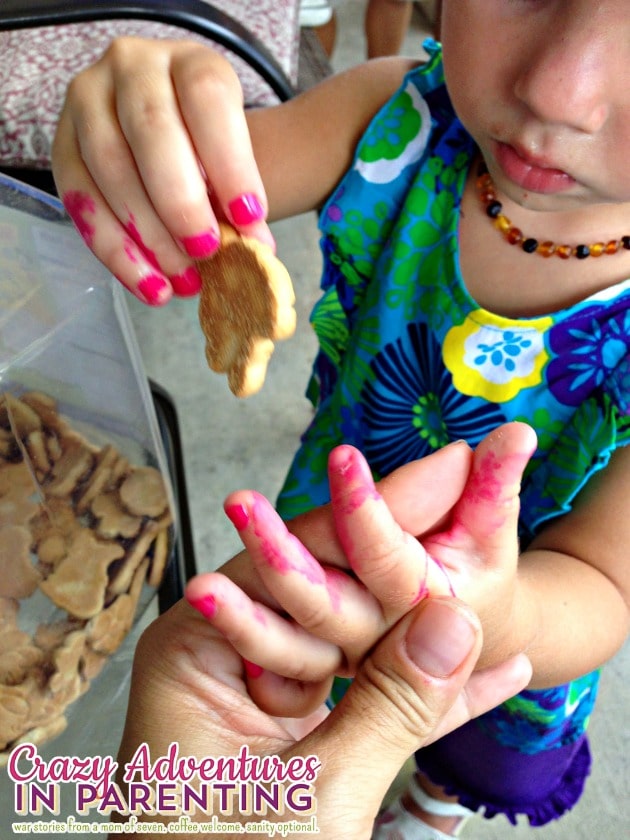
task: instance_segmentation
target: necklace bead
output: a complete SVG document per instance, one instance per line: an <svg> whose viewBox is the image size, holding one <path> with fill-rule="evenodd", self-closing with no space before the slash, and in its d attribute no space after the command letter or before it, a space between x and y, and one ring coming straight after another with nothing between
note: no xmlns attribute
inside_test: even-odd
<svg viewBox="0 0 630 840"><path fill-rule="evenodd" d="M546 258L556 256L564 260L574 257L581 260L591 257L614 254L621 250L630 250L630 235L604 242L572 246L565 244L557 244L551 241L545 241L541 243L533 237L526 237L503 213L503 205L497 198L494 184L484 162L479 165L476 184L480 200L484 207L487 215L509 244L514 245L519 245L524 252L529 254L534 253Z"/></svg>

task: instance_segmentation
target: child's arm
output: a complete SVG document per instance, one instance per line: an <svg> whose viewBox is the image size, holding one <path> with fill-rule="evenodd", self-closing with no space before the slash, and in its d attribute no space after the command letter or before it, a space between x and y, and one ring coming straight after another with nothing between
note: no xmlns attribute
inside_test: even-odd
<svg viewBox="0 0 630 840"><path fill-rule="evenodd" d="M518 556L516 532L520 475L536 442L530 428L514 423L492 434L475 452L465 488L459 481L466 478L470 453L466 446L443 449L441 465L428 459L410 464L390 476L383 488L396 515L411 532L403 530L393 517L388 505L376 490L364 458L352 447L339 447L331 454L329 472L335 534L329 529L327 510L320 510L298 526L326 565L320 564L297 537L289 533L269 503L257 494L244 491L230 496L225 508L238 529L270 598L260 598L261 588L254 580L247 581L239 569L236 576L255 600L222 574L202 575L188 586L187 596L245 657L266 670L250 683L256 702L273 712L281 690L292 691L276 675L300 681L294 702L300 711L326 694L331 673L353 675L362 658L380 636L424 597L458 594L461 587L482 603L494 601L498 591L510 611ZM429 554L415 537L436 526L435 514L447 512L463 489L463 494L453 513L459 529L459 546L449 546L442 561L438 537L435 552ZM441 475L450 477L452 499L439 492ZM470 585L469 562L476 564L474 585ZM334 567L350 564L353 576ZM289 621L277 613L285 609L293 619ZM446 469L445 457L451 458L452 470Z"/></svg>
<svg viewBox="0 0 630 840"><path fill-rule="evenodd" d="M356 68L279 107L244 112L241 85L227 59L198 43L124 38L114 41L101 60L75 78L70 85L53 146L53 170L60 196L88 245L122 283L145 302L164 304L173 292L189 295L199 290L193 260L209 256L218 246L217 217L226 218L244 233L274 244L265 218L278 218L312 209L322 202L351 160L354 146L368 120L397 87L411 62L397 58Z"/></svg>
<svg viewBox="0 0 630 840"><path fill-rule="evenodd" d="M627 512L630 495L630 448L624 447L615 453L607 467L590 481L578 498L571 513L550 523L519 558L519 589L512 624L514 643L525 649L534 666L534 688L557 685L598 668L616 653L627 638L630 627L630 563L627 558L630 541L630 517Z"/></svg>

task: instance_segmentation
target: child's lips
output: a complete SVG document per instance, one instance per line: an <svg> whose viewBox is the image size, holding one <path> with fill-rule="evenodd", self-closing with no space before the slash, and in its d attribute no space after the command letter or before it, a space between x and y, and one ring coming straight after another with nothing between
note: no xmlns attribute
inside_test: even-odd
<svg viewBox="0 0 630 840"><path fill-rule="evenodd" d="M574 185L575 181L569 174L562 170L549 165L547 161L534 158L510 145L502 142L496 142L494 151L496 160L506 177L518 186L529 191L544 194L551 194L566 191Z"/></svg>

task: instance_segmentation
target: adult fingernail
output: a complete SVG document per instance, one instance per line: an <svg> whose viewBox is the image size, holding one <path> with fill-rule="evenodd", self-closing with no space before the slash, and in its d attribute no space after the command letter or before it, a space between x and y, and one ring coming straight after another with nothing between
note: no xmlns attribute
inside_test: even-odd
<svg viewBox="0 0 630 840"><path fill-rule="evenodd" d="M426 673L433 677L446 678L451 675L469 654L475 642L476 634L474 627L455 605L442 601L427 599L423 608L413 621L406 635L406 646L408 654L414 663Z"/></svg>
<svg viewBox="0 0 630 840"><path fill-rule="evenodd" d="M159 306L164 304L171 298L171 288L164 278L154 274L144 277L138 284L137 289L139 298L144 302L153 306Z"/></svg>
<svg viewBox="0 0 630 840"><path fill-rule="evenodd" d="M181 240L181 244L188 255L194 259L200 259L211 256L220 246L220 237L219 233L213 230L209 230L196 236L186 237Z"/></svg>
<svg viewBox="0 0 630 840"><path fill-rule="evenodd" d="M237 225L241 225L245 226L257 221L262 220L265 216L265 211L263 206L258 197L254 194L242 194L229 203L228 208L232 221Z"/></svg>
<svg viewBox="0 0 630 840"><path fill-rule="evenodd" d="M176 295L183 297L189 297L198 294L201 289L202 283L201 277L195 266L189 266L183 273L170 277L172 288Z"/></svg>

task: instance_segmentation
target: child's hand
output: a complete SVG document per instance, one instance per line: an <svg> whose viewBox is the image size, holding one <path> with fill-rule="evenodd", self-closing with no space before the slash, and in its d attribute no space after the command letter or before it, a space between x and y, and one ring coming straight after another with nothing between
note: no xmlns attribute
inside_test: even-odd
<svg viewBox="0 0 630 840"><path fill-rule="evenodd" d="M70 85L53 147L53 171L60 196L83 238L101 261L136 297L154 306L166 303L172 294L189 295L198 293L201 283L193 260L209 256L219 247L218 215L229 220L235 227L263 241L274 244L266 222L266 194L253 156L240 84L228 61L218 54L194 42L124 38L114 41L101 60L78 76Z"/></svg>
<svg viewBox="0 0 630 840"><path fill-rule="evenodd" d="M377 493L364 460L352 447L340 447L331 454L329 473L336 536L330 529L330 515L325 507L290 524L327 565L323 567L284 526L267 501L257 494L246 492L231 495L225 508L238 528L261 579L256 580L237 565L234 576L243 588L220 574L199 577L188 587L187 598L198 607L205 602L205 613L243 655L266 669L251 686L257 701L270 710L274 708L274 696L287 689L277 674L300 682L293 689L299 711L325 696L332 673L352 675L366 652L382 634L423 597L455 594L461 587L472 601L481 601L490 613L496 601L511 599L518 553L516 537L519 478L534 445L533 434L526 425L512 424L493 434L477 449L465 489L462 482L467 469L469 450L461 446L441 450L442 469L429 470L430 458L405 466L379 485L405 531L396 522L383 498ZM425 548L412 535L424 535L453 505L455 494L463 493L445 530L425 540ZM444 476L452 480L445 496L440 485ZM334 568L349 564L356 578ZM287 621L277 613L284 608L295 621ZM260 669L249 669L253 677Z"/></svg>

